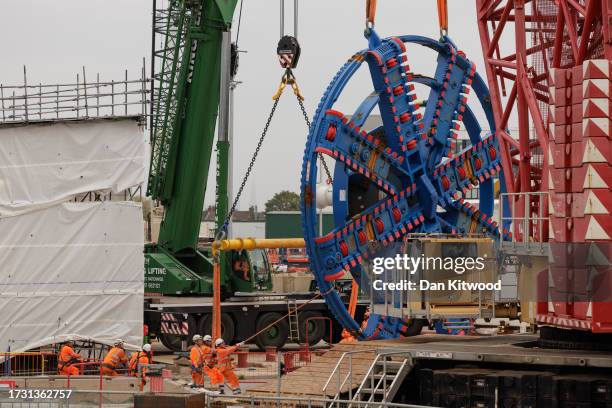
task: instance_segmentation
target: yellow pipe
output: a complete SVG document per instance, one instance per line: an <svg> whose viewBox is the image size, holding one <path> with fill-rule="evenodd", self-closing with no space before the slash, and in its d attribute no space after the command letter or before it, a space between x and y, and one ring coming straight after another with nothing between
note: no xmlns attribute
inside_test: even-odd
<svg viewBox="0 0 612 408"><path fill-rule="evenodd" d="M219 251L240 250L266 249L277 248L305 248L305 243L304 239L300 238L272 239L240 238L234 238L236 239L219 240L212 243L213 252Z"/></svg>

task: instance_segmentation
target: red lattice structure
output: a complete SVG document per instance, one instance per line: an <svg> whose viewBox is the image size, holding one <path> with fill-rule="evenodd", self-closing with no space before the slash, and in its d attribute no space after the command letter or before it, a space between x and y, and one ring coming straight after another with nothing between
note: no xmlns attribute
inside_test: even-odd
<svg viewBox="0 0 612 408"><path fill-rule="evenodd" d="M612 15L612 0L477 0L478 24L498 135L502 145L504 180L507 192L518 193L545 191L547 187L546 165L547 161L549 88L551 84L549 74L551 68L569 68L582 65L584 60L601 58L610 59L612 52L610 26ZM506 131L512 111L516 110L518 121L518 134L511 135ZM545 242L548 238L546 233L540 235L533 231L532 239ZM537 199L529 207L534 215L540 213ZM518 203L514 207L521 211L526 207ZM526 214L512 214L520 218Z"/></svg>
<svg viewBox="0 0 612 408"><path fill-rule="evenodd" d="M612 237L612 218L609 208L612 204L612 162L610 128L612 53L612 0L477 0L479 30L502 157L506 192L517 193L513 217L527 217L550 212L550 228L515 230L515 236L525 241L549 241L552 258L549 268L538 279L538 303L537 320L539 324L596 333L612 333L612 303L610 299L611 274L609 259ZM549 191L549 207L541 209L542 200L525 203L527 193ZM509 135L506 130L513 111L518 119L518 134Z"/></svg>

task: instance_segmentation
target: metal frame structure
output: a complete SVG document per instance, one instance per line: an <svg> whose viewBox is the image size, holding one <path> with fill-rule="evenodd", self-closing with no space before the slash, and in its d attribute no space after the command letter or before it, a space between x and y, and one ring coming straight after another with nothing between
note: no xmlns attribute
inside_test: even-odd
<svg viewBox="0 0 612 408"><path fill-rule="evenodd" d="M24 82L20 85L6 85L0 84L0 124L14 124L53 121L84 120L133 116L142 118L142 123L146 125L147 108L149 94L148 83L143 59L143 66L138 79L129 79L128 69L124 71L124 80L102 81L98 72L93 80L87 80L86 68L82 67L82 72L76 74L76 83L46 84L33 84L28 81L27 71L24 65Z"/></svg>
<svg viewBox="0 0 612 408"><path fill-rule="evenodd" d="M550 78L549 73L552 68L567 68L581 65L586 58L612 58L612 45L610 41L609 18L612 12L609 2L604 0L476 0L478 24L491 100L502 156L505 190L510 193L526 193L542 191L547 188L547 170L548 139L547 128ZM518 133L511 136L506 128L514 109L518 120ZM522 216L526 208L538 215L537 201L515 207L520 213L513 216ZM548 232L546 227L541 235L531 237L539 241L547 241ZM535 138L530 137L530 127L535 128ZM525 200L524 196L517 200Z"/></svg>
<svg viewBox="0 0 612 408"><path fill-rule="evenodd" d="M338 321L348 330L363 338L397 337L407 332L409 323L404 318L372 313L365 330L361 330L340 300L333 283L349 271L358 282L367 278L360 266L363 260L374 256L378 244L386 245L414 233L478 234L508 239L510 235L505 229L499 230L496 222L491 219L494 205L493 180L501 169L497 138L480 134L483 128L495 129L489 94L484 80L476 73L475 66L447 36L438 41L413 35L380 39L372 28L369 39L369 48L355 54L337 73L322 98L309 133L302 169L302 226L312 268L320 290ZM335 230L321 237L316 230L316 206L317 160L319 154L327 155L336 161L333 186L333 199ZM364 61L369 68L375 92L366 98L350 118L333 109L335 102ZM421 45L437 53L437 65L434 76L413 73L407 63L406 44ZM485 114L487 123L484 127L467 104L467 94L472 92ZM458 130L462 123L470 136L470 145L459 153L454 153ZM380 109L383 125L368 131L361 128L376 106ZM416 102L415 83L428 87L429 93L426 105ZM463 198L470 189L480 189L479 207L473 206Z"/></svg>

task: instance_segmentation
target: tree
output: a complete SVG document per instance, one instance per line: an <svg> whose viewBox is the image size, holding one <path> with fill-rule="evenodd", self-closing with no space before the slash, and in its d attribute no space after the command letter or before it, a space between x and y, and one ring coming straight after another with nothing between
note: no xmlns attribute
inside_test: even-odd
<svg viewBox="0 0 612 408"><path fill-rule="evenodd" d="M300 209L300 196L296 193L287 190L276 193L270 200L266 201L265 208L266 212L275 211L295 211Z"/></svg>

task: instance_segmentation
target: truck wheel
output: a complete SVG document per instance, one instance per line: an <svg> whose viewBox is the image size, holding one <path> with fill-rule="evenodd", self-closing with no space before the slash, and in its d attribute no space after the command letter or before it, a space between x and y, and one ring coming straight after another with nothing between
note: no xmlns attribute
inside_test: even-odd
<svg viewBox="0 0 612 408"><path fill-rule="evenodd" d="M306 342L307 338L309 345L314 345L318 343L323 337L325 333L325 328L323 319L314 319L308 320L308 319L322 316L317 312L311 311L307 311L299 314L299 337L301 342Z"/></svg>
<svg viewBox="0 0 612 408"><path fill-rule="evenodd" d="M289 333L288 324L285 318L270 327L266 330L255 337L255 342L259 349L263 351L268 347L272 346L280 348L286 343ZM256 332L259 332L283 316L279 313L266 313L258 318L256 325Z"/></svg>
<svg viewBox="0 0 612 408"><path fill-rule="evenodd" d="M226 313L222 313L221 318L221 336L227 344L232 344L235 336L235 325L230 315ZM199 329L200 334L203 336L207 334L211 334L212 324L212 315L208 314L204 314L200 320Z"/></svg>
<svg viewBox="0 0 612 408"><path fill-rule="evenodd" d="M164 333L160 333L159 338L163 345L170 350L175 352L182 351L182 341L185 337L177 334ZM194 316L189 315L187 319L188 327L188 333L186 337L188 347L192 344L191 340L197 329L197 322Z"/></svg>
<svg viewBox="0 0 612 408"><path fill-rule="evenodd" d="M182 345L181 336L169 334L159 334L159 339L163 345L171 351L178 352L182 351Z"/></svg>

